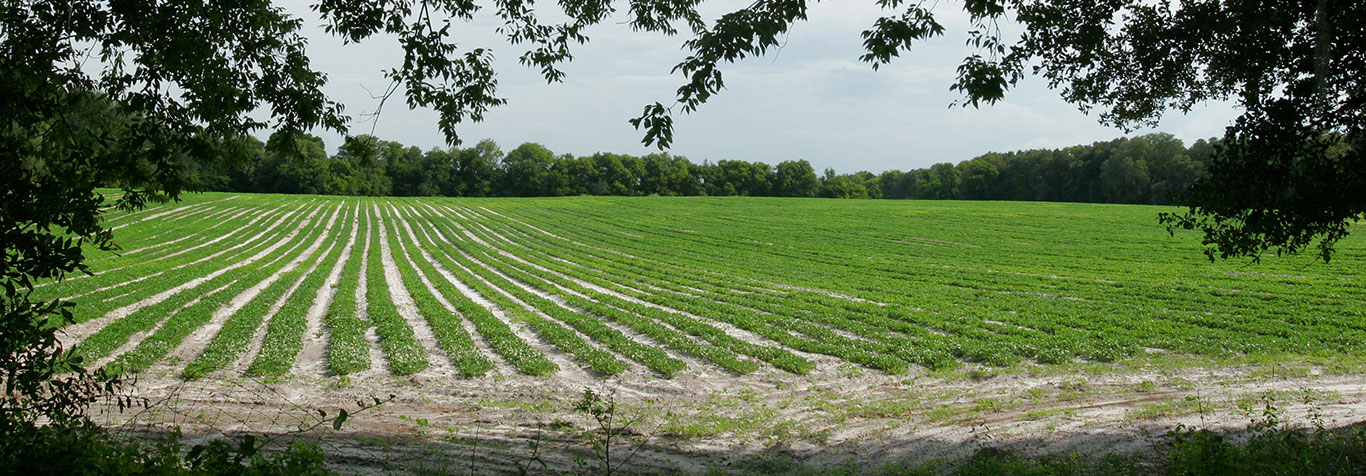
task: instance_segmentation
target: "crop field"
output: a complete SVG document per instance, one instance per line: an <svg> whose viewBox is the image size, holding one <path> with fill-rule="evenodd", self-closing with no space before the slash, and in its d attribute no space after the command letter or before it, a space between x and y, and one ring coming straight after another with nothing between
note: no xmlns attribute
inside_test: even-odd
<svg viewBox="0 0 1366 476"><path fill-rule="evenodd" d="M1206 355L1359 355L1366 351L1366 325L1361 238L1351 236L1331 265L1314 264L1307 258L1269 259L1263 265L1206 262L1192 236L1169 237L1153 220L1157 208L1074 204L798 200L742 198L373 199L205 194L136 212L109 216L122 250L113 254L94 252L89 262L95 274L40 286L40 297L74 299L78 323L67 330L85 361L120 373L139 372L170 361L187 380L218 372L277 378L301 373L341 375L365 371L404 375L426 372L474 377L493 371L541 376L569 371L609 377L635 368L665 378L699 367L739 377L764 368L800 375L814 370L813 356L826 356L888 374L969 364L996 367L1088 361L1108 362L1151 353Z"/></svg>
<svg viewBox="0 0 1366 476"><path fill-rule="evenodd" d="M1157 207L1042 203L668 197L512 199L418 199L196 194L177 202L107 216L121 250L88 252L92 275L39 284L37 297L73 299L77 321L59 335L87 365L137 377L133 395L179 406L129 414L109 408L109 426L144 418L207 435L236 431L291 432L310 424L292 417L325 414L377 397L393 396L379 411L350 418L340 453L360 471L384 472L398 461L505 472L525 467L530 446L555 467L570 468L583 458L582 430L595 426L575 405L586 388L614 396L636 416L644 466L704 473L777 447L804 460L839 464L855 453L875 459L955 457L987 440L1025 448L1141 450L1157 444L1138 435L1159 435L1175 424L1245 426L1249 417L1274 410L1285 421L1346 425L1358 421L1366 403L1366 234L1350 235L1327 266L1306 257L1267 257L1263 263L1208 262L1193 234L1170 235L1156 224Z"/></svg>

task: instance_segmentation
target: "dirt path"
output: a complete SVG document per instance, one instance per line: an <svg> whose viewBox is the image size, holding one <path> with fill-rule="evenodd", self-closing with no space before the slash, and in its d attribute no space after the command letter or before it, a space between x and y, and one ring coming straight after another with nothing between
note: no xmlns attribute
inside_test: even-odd
<svg viewBox="0 0 1366 476"><path fill-rule="evenodd" d="M316 208L292 231L284 236L264 252L284 246L299 233L319 233L318 237L304 249L291 258L291 254L304 245L305 241L298 242L277 257L261 266L267 268L283 260L289 259L282 267L263 280L244 290L216 309L211 315L209 321L183 340L159 362L149 369L150 373L172 372L197 358L217 335L227 321L249 303L258 297L264 290L277 281L285 274L292 271L312 256L328 236L315 225L304 232L322 207Z"/></svg>
<svg viewBox="0 0 1366 476"><path fill-rule="evenodd" d="M378 205L372 205L376 216L380 217L379 232L380 251L385 281L389 295L399 314L413 331L414 339L428 351L428 367L414 376L418 378L436 379L449 378L457 374L450 357L439 345L433 331L425 318L421 314L410 293L403 282L389 240L389 227L394 225L402 219L392 214L382 213Z"/></svg>
<svg viewBox="0 0 1366 476"><path fill-rule="evenodd" d="M312 304L305 315L306 327L300 352L294 363L295 373L320 378L327 375L326 358L326 344L330 338L329 330L322 322L336 295L341 273L349 259L352 250L356 242L360 221L359 216L360 206L358 202L352 212L349 237L323 284L316 293Z"/></svg>
<svg viewBox="0 0 1366 476"><path fill-rule="evenodd" d="M931 374L921 371L895 377L851 368L823 369L803 378L781 373L722 378L711 386L659 385L660 380L637 377L573 383L558 375L546 378L504 375L420 385L391 379L366 379L343 389L306 377L278 385L209 379L190 387L152 375L137 384L142 395L168 402L156 414L163 420L181 421L189 434L213 438L235 428L268 433L318 410L355 409L355 400L394 395L394 400L375 410L353 414L339 434L329 436L325 445L339 470L369 473L421 465L509 472L530 459L529 442L537 442L542 460L563 471L578 468L574 461L587 447L575 428L596 428L588 417L571 409L585 387L616 395L621 414L642 416L634 431L649 438L622 444L622 448L643 445L634 465L695 473L772 457L812 466L843 464L852 457L871 468L898 461L964 457L983 446L1054 452L1074 449L1088 455L1114 451L1151 451L1176 424L1215 429L1243 428L1270 403L1285 421L1334 427L1361 422L1366 411L1366 375L1329 373L1308 363L1271 376L1264 365L1190 368L1118 364L1073 370L1035 367L1014 370ZM108 424L127 422L131 415L111 414ZM144 413L138 422L158 424ZM213 418L196 420L207 411Z"/></svg>

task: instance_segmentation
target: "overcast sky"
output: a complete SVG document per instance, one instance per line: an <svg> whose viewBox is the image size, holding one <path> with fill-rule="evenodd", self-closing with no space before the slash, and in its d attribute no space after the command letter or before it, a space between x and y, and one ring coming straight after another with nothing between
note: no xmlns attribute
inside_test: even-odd
<svg viewBox="0 0 1366 476"><path fill-rule="evenodd" d="M792 159L808 159L818 171L830 167L841 173L921 168L940 162L960 162L987 152L1062 147L1124 136L1123 130L1107 127L1062 100L1039 78L1027 78L1001 102L978 109L948 106L960 96L949 90L958 64L970 51L962 45L968 25L959 5L944 1L935 12L948 31L945 36L915 45L912 51L876 72L856 58L863 52L860 33L884 14L873 2L840 1L812 4L808 21L794 26L781 51L728 66L723 70L727 88L692 115L675 113L675 142L670 151L695 161L737 159L775 163ZM554 152L586 155L601 151L640 155L654 151L640 144L641 133L625 122L656 101L670 105L683 77L668 73L687 53L679 48L686 38L631 32L620 15L587 31L590 42L572 50L577 59L563 68L568 75L563 83L547 85L539 73L516 62L525 47L510 46L493 29L499 24L490 8L471 23L455 23L461 48L490 47L496 55L500 96L509 104L493 109L481 123L466 123L459 131L466 146L490 137L506 151L524 142L538 142ZM408 109L398 94L386 106L376 123L360 122L362 112L372 112L379 103L369 94L382 92L388 84L381 71L402 64L402 51L392 39L377 36L357 45L346 45L326 34L305 1L291 0L290 10L305 19L313 67L329 74L327 92L353 119L351 133L366 133L426 149L446 146L433 111ZM1187 142L1220 135L1237 113L1229 103L1199 106L1186 115L1171 111L1156 130L1173 134ZM703 13L709 20L750 2L722 1L705 3ZM341 142L341 135L320 132L332 152Z"/></svg>

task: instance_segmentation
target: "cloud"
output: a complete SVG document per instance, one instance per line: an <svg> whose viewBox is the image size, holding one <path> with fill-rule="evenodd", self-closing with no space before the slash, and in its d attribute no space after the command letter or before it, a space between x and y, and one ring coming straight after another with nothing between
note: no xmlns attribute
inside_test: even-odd
<svg viewBox="0 0 1366 476"><path fill-rule="evenodd" d="M1102 126L1035 79L1027 79L1001 103L979 109L948 107L960 96L949 90L957 66L971 51L962 45L968 19L955 5L944 4L936 11L948 31L945 37L924 41L876 72L857 58L863 52L860 34L879 16L900 13L880 10L873 2L830 2L812 4L809 22L795 25L782 48L769 55L723 66L727 88L693 114L675 113L675 144L671 152L696 160L745 159L774 163L791 159L807 159L818 169L829 167L842 171L924 168L934 163L966 160L986 152L1044 147L1051 148L1112 139L1124 131ZM640 144L641 134L626 123L648 103L672 104L675 92L685 79L670 70L688 54L679 47L687 37L631 32L622 15L589 29L590 44L574 47L575 60L563 68L568 75L564 83L547 85L539 73L516 62L525 46L511 46L494 31L499 23L490 14L481 14L473 24L456 23L462 48L492 47L497 59L499 94L510 102L489 112L482 123L461 125L460 134L467 143L490 137L509 149L524 141L536 141L558 153L589 154L599 151L641 154L654 150ZM398 65L403 54L393 39L375 38L359 45L345 45L324 33L303 1L289 8L306 13L313 65L329 74L328 94L345 104L354 117L379 105L364 88L377 92L389 84L381 70ZM445 139L436 127L437 115L428 110L409 111L400 97L391 98L378 122L353 124L353 130L425 148L444 145ZM1158 127L1188 141L1218 135L1238 112L1229 104L1216 102L1183 115L1172 113ZM704 17L710 19L750 3L746 1L704 2ZM337 134L322 134L333 150L342 140Z"/></svg>

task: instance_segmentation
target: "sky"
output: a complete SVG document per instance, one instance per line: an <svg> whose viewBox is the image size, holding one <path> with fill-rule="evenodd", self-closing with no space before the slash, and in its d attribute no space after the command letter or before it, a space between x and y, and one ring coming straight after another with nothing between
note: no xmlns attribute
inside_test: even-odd
<svg viewBox="0 0 1366 476"><path fill-rule="evenodd" d="M675 110L675 141L669 152L695 161L746 160L776 164L785 160L808 160L817 171L831 168L840 173L922 168L941 162L957 163L985 153L1086 144L1126 136L1125 131L1100 124L1094 112L1089 116L1063 100L1041 78L1027 77L1000 102L979 109L949 106L962 96L950 90L957 65L972 51L962 44L970 25L958 4L944 1L934 11L947 30L944 36L914 45L911 51L876 71L856 58L863 52L861 35L878 17L895 13L879 9L874 2L841 1L812 4L808 21L794 25L781 50L722 67L726 88L691 115ZM687 54L680 47L687 37L631 32L622 13L586 31L591 42L571 49L576 58L562 69L568 74L562 83L547 84L539 72L516 62L526 47L510 45L495 30L499 23L488 8L469 23L455 22L455 37L463 51L477 47L493 49L499 94L509 102L490 111L481 123L463 123L457 132L466 146L488 137L507 151L524 142L537 142L558 154L589 155L598 151L640 155L657 151L640 143L643 134L626 122L651 103L671 104L684 77L669 72ZM424 149L447 146L433 110L409 110L399 94L386 103L376 121L365 117L380 105L374 97L390 84L381 71L401 65L403 51L391 37L377 36L350 46L327 34L306 1L290 0L285 8L303 19L313 68L329 74L325 93L345 106L353 134L367 133ZM1221 135L1238 113L1231 103L1220 102L1197 106L1190 113L1169 112L1157 127L1132 131L1128 135L1166 131L1187 142ZM749 3L727 0L704 3L700 10L708 21ZM334 152L343 136L330 131L316 131ZM555 3L543 2L542 15L551 20Z"/></svg>

